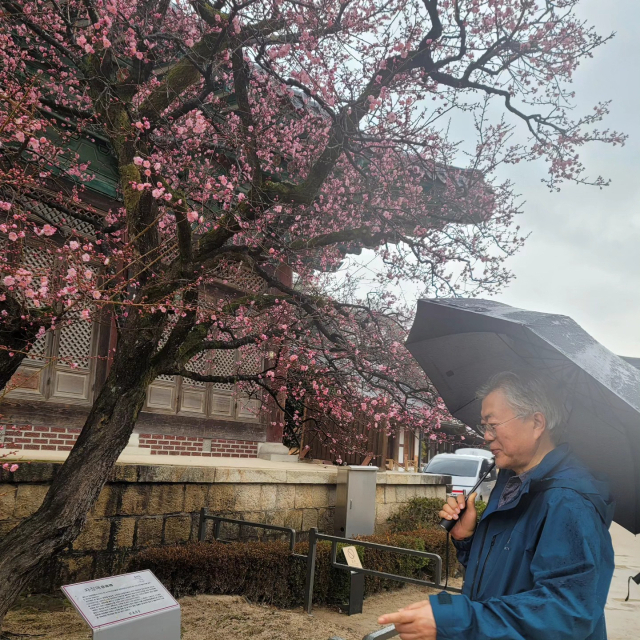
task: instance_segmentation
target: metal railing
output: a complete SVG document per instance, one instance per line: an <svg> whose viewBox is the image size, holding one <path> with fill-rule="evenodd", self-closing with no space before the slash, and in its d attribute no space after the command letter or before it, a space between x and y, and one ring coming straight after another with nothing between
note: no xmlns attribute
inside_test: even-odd
<svg viewBox="0 0 640 640"><path fill-rule="evenodd" d="M334 536L319 533L315 527L309 530L309 550L307 556L294 553L297 537L296 531L292 528L234 519L209 514L207 508L202 508L200 512L199 530L198 537L199 541L206 541L208 520L213 522L213 536L215 541L226 543L233 542L220 537L222 523L229 523L243 527L259 528L288 534L289 540L289 548L293 556L305 559L307 563L304 599L304 610L311 615L318 541L328 541L332 543L331 552L331 566L336 569L349 572L351 576L350 593L350 614L361 612L364 595L364 576L368 575L400 582L438 588L442 588L442 557L433 553ZM337 561L338 544L356 546L427 559L435 561L435 582L352 566ZM363 640L385 640L397 635L394 627L388 627L368 634ZM460 593L462 590L445 585L448 591Z"/></svg>
<svg viewBox="0 0 640 640"><path fill-rule="evenodd" d="M244 526L254 528L259 528L276 531L288 534L289 538L289 548L293 553L296 543L296 531L292 528L233 519L215 515L210 515L207 508L201 508L200 515L198 541L206 541L207 526L207 522L211 520L214 524L213 529L213 536L215 541L227 543L234 541L220 538L221 527L222 523L228 523L238 525L240 529Z"/></svg>
<svg viewBox="0 0 640 640"><path fill-rule="evenodd" d="M311 614L317 550L317 542L321 540L332 542L331 557L331 566L339 570L347 571L354 575L368 575L400 582L438 588L442 588L442 559L439 555L428 552L391 546L322 534L318 533L317 529L312 528L309 533L309 550L307 558L307 568L304 599L304 608L307 613ZM435 561L435 578L434 582L368 569L351 566L337 562L337 548L338 544L357 546L428 559ZM459 592L459 589L447 588L451 591ZM363 593L356 594L359 598L363 598ZM379 636L380 639L393 636Z"/></svg>

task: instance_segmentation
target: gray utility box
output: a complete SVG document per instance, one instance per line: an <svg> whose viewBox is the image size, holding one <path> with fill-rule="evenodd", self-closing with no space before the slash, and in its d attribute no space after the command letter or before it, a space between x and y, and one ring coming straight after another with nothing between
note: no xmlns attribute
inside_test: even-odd
<svg viewBox="0 0 640 640"><path fill-rule="evenodd" d="M370 466L342 466L338 468L337 482L336 505L334 517L334 532L336 536L350 538L362 535L369 535L374 534L376 510L376 482L378 468Z"/></svg>

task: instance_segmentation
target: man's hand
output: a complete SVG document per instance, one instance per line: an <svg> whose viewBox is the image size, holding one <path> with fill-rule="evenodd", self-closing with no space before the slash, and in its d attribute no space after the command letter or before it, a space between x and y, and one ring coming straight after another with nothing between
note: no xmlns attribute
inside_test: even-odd
<svg viewBox="0 0 640 640"><path fill-rule="evenodd" d="M458 495L457 498L450 496L439 513L440 518L458 520L451 532L451 537L457 540L462 540L469 537L474 533L477 523L477 514L475 504L477 493L474 492L468 496L465 508L465 499L463 495Z"/></svg>
<svg viewBox="0 0 640 640"><path fill-rule="evenodd" d="M437 632L435 620L429 600L418 602L401 609L397 613L385 614L378 619L378 624L394 624L397 631L399 632L401 640L436 640Z"/></svg>

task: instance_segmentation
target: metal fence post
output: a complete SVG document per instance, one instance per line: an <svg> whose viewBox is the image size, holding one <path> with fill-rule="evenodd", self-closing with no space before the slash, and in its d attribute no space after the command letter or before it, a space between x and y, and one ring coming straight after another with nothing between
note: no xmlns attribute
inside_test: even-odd
<svg viewBox="0 0 640 640"><path fill-rule="evenodd" d="M214 525L213 532L214 540L216 541L218 540L220 536L220 532L222 523L220 519L214 519Z"/></svg>
<svg viewBox="0 0 640 640"><path fill-rule="evenodd" d="M314 585L315 569L317 546L317 528L311 528L309 532L309 548L307 558L307 567L305 584L304 603L304 610L310 615L312 611L313 589Z"/></svg>
<svg viewBox="0 0 640 640"><path fill-rule="evenodd" d="M361 614L363 611L363 606L365 586L365 574L353 571L350 574L350 580L349 603L348 615Z"/></svg>
<svg viewBox="0 0 640 640"><path fill-rule="evenodd" d="M198 536L198 540L202 542L206 541L207 517L208 513L208 509L203 507L200 512L199 531Z"/></svg>

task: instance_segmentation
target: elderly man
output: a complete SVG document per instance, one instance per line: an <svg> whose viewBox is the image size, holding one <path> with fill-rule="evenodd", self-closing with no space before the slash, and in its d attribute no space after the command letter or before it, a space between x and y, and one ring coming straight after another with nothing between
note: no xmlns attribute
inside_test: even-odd
<svg viewBox="0 0 640 640"><path fill-rule="evenodd" d="M459 561L467 568L462 596L443 592L379 619L380 624L394 624L403 640L606 640L604 608L614 568L614 554L608 529L612 521L613 505L606 484L594 478L589 471L569 450L567 444L561 444L562 409L543 379L511 373L502 373L495 376L479 393L482 403L480 428L493 454L500 472L483 517L476 527L475 493L468 497L449 498L440 513L441 517L457 521L451 532Z"/></svg>

